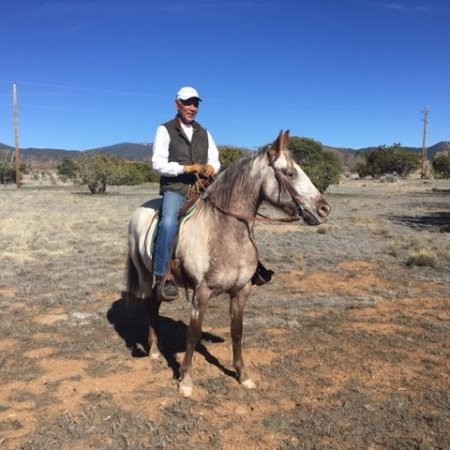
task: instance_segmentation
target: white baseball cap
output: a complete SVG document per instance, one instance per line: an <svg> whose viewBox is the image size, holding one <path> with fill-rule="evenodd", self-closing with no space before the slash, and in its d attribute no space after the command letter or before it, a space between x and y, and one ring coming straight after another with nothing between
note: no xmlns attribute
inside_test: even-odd
<svg viewBox="0 0 450 450"><path fill-rule="evenodd" d="M191 98L196 98L200 100L198 101L202 101L197 91L197 90L192 87L186 86L187 87L183 87L177 92L176 99L177 100L187 100Z"/></svg>

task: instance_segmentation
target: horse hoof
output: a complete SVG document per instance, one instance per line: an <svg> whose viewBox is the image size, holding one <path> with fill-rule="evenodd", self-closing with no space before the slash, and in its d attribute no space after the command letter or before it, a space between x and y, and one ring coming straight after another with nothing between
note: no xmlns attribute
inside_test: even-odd
<svg viewBox="0 0 450 450"><path fill-rule="evenodd" d="M151 360L158 360L160 356L160 355L159 351L155 351L157 350L153 351L150 351L149 356Z"/></svg>
<svg viewBox="0 0 450 450"><path fill-rule="evenodd" d="M243 387L245 387L247 389L254 389L256 388L256 384L250 378L248 379L247 379L241 383Z"/></svg>
<svg viewBox="0 0 450 450"><path fill-rule="evenodd" d="M191 386L187 386L180 384L179 388L179 392L182 397L186 398L190 398L192 395L193 391L193 387Z"/></svg>
<svg viewBox="0 0 450 450"><path fill-rule="evenodd" d="M192 379L188 374L184 374L186 375L180 380L180 384L178 386L178 390L180 393L182 397L187 397L187 398L192 396L192 392L194 388L194 382L193 384Z"/></svg>

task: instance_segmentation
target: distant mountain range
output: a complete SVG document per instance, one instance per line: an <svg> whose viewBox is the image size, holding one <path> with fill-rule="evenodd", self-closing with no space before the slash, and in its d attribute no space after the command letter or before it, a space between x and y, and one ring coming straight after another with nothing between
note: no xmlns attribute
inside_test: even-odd
<svg viewBox="0 0 450 450"><path fill-rule="evenodd" d="M151 161L152 144L124 143L92 149L82 152L77 150L52 149L46 148L26 148L20 149L21 159L24 163L35 165L39 167L56 167L64 157L75 158L82 153L92 154L97 153L108 155L128 160L147 161ZM14 152L14 148L10 146L0 143L0 151Z"/></svg>
<svg viewBox="0 0 450 450"><path fill-rule="evenodd" d="M39 168L43 167L50 168L56 167L64 157L75 158L82 152L75 150L71 150L40 148L25 148L20 150L21 158L23 162ZM120 143L118 144L87 150L84 153L98 153L118 157L123 159L141 161L151 161L152 143ZM345 167L352 168L356 157L359 153L376 150L378 147L367 147L358 149L334 147L323 145L324 149L335 153L342 161ZM428 159L432 159L435 154L445 152L450 153L450 141L443 141L427 148L427 153ZM13 147L0 143L0 152L5 151L9 154L14 151ZM416 147L403 147L407 150L412 152L421 153L422 148ZM247 151L251 151L250 149L240 148L240 150ZM226 147L219 145L219 150Z"/></svg>

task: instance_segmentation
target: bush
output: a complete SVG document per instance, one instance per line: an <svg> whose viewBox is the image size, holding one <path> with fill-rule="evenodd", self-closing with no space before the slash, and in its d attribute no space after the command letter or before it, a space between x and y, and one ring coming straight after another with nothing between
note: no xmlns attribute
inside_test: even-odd
<svg viewBox="0 0 450 450"><path fill-rule="evenodd" d="M110 156L95 153L93 154L87 154L83 153L77 159L64 158L58 168L58 174L63 181L70 179L75 182L83 185L87 185L92 194L101 194L106 193L107 185L138 185L147 182L155 182L159 180L158 176L149 165L143 162L134 162L126 161Z"/></svg>
<svg viewBox="0 0 450 450"><path fill-rule="evenodd" d="M426 249L422 248L415 252L410 255L407 261L407 265L410 266L414 265L422 267L425 266L436 268L438 264L438 260L435 253Z"/></svg>
<svg viewBox="0 0 450 450"><path fill-rule="evenodd" d="M92 194L102 194L106 193L106 188L108 183L112 178L111 174L113 170L114 161L111 157L95 154L91 156L83 154L77 159L78 168L78 172L76 181L80 184L87 185Z"/></svg>
<svg viewBox="0 0 450 450"><path fill-rule="evenodd" d="M235 161L238 160L244 156L244 154L242 150L231 147L225 147L221 149L219 153L219 157L221 165L221 170L225 169Z"/></svg>
<svg viewBox="0 0 450 450"><path fill-rule="evenodd" d="M449 179L450 177L450 154L442 154L437 156L436 156L432 162L432 166L436 177L439 178Z"/></svg>
<svg viewBox="0 0 450 450"><path fill-rule="evenodd" d="M78 166L76 162L71 158L67 157L63 157L62 161L57 167L57 173L61 180L65 182L67 180L76 178L78 170Z"/></svg>
<svg viewBox="0 0 450 450"><path fill-rule="evenodd" d="M0 153L0 182L1 184L6 183L6 182L15 180L15 169L12 164L10 160L10 158L8 158L8 153L5 151Z"/></svg>
<svg viewBox="0 0 450 450"><path fill-rule="evenodd" d="M149 165L143 162L125 161L115 158L110 158L109 165L109 179L106 181L111 185L138 185L147 182L155 182L159 181L159 177L152 169Z"/></svg>
<svg viewBox="0 0 450 450"><path fill-rule="evenodd" d="M421 162L421 157L417 154L406 150L401 147L400 144L394 144L390 147L380 146L375 150L364 154L365 161L358 164L357 171L360 177L372 176L374 178L379 178L383 175L395 173L401 177L405 177L420 168Z"/></svg>
<svg viewBox="0 0 450 450"><path fill-rule="evenodd" d="M10 181L16 183L16 168L14 160L9 157L9 151L0 151L0 184L6 183ZM19 183L22 179L24 174L28 173L28 167L22 162L19 167Z"/></svg>
<svg viewBox="0 0 450 450"><path fill-rule="evenodd" d="M322 145L318 142L312 139L295 137L291 137L289 148L295 158L300 164L302 168L319 190L323 192L332 184L338 184L343 170L342 164L338 156L329 151L323 149Z"/></svg>
<svg viewBox="0 0 450 450"><path fill-rule="evenodd" d="M159 174L156 173L148 163L142 162L131 162L129 164L141 173L144 179L144 182L152 183L159 182L159 178L160 178Z"/></svg>

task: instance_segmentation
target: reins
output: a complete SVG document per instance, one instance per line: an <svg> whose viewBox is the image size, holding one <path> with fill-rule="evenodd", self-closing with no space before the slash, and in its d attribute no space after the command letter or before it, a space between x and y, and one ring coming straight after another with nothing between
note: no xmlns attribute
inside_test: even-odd
<svg viewBox="0 0 450 450"><path fill-rule="evenodd" d="M298 216L289 216L285 217L273 218L265 216L260 213L257 213L257 216L249 216L236 213L232 211L226 209L222 207L215 202L209 197L205 196L204 198L210 202L212 206L218 210L226 215L236 218L236 219L248 222L290 222L297 221L302 218Z"/></svg>

